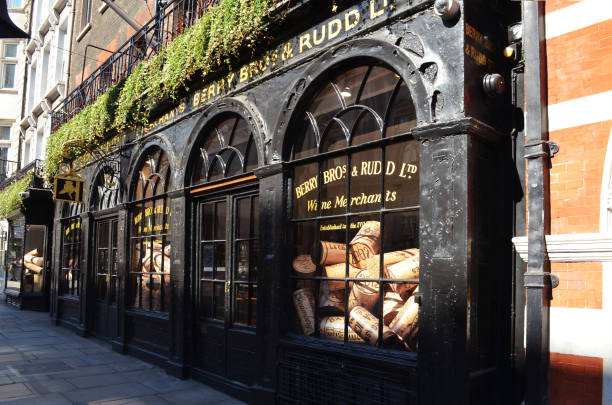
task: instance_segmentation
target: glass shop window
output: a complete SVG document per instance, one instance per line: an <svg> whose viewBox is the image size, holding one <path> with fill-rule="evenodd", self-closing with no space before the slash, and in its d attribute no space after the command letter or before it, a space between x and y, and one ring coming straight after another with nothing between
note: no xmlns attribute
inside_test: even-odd
<svg viewBox="0 0 612 405"><path fill-rule="evenodd" d="M23 257L25 230L25 218L22 217L17 219L9 221L9 237L7 249L7 264L8 270L6 283L6 287L11 289L20 290L21 286L21 280L23 265Z"/></svg>
<svg viewBox="0 0 612 405"><path fill-rule="evenodd" d="M399 75L386 67L370 64L332 73L312 96L292 132L296 140L291 150L292 166L291 205L292 219L292 269L293 332L324 339L416 352L418 345L418 305L414 297L418 294L419 269L419 142L411 138L410 129L416 125L416 116L409 89Z"/></svg>
<svg viewBox="0 0 612 405"><path fill-rule="evenodd" d="M26 228L25 246L23 258L23 268L24 272L23 277L22 292L29 293L42 293L44 273L44 257L45 243L46 227L42 225L28 225Z"/></svg>
<svg viewBox="0 0 612 405"><path fill-rule="evenodd" d="M170 201L166 194L169 187L171 174L168 158L164 151L157 147L148 152L138 171L138 178L132 193L133 204L131 210L131 257L129 291L129 303L130 307L143 310L168 312L170 303L170 277L171 259L170 220L171 214Z"/></svg>
<svg viewBox="0 0 612 405"><path fill-rule="evenodd" d="M65 203L62 209L62 255L61 268L59 278L59 294L77 297L81 295L80 287L81 273L80 269L81 257L81 242L82 238L81 223L81 219L79 215L83 210L83 204Z"/></svg>

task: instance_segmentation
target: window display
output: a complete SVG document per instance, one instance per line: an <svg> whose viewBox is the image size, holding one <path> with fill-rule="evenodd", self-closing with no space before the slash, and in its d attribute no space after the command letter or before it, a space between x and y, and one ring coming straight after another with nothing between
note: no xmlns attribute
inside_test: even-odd
<svg viewBox="0 0 612 405"><path fill-rule="evenodd" d="M9 221L9 239L7 251L7 262L8 272L6 284L6 287L11 289L20 290L21 286L21 280L23 264L23 246L25 234L25 218L22 217Z"/></svg>
<svg viewBox="0 0 612 405"><path fill-rule="evenodd" d="M293 181L291 193L293 256L291 277L293 281L294 332L321 338L388 348L416 351L418 346L419 218L419 142L410 139L409 130L417 123L408 88L397 74L383 66L365 65L332 75L305 109L292 151L293 165Z"/></svg>
<svg viewBox="0 0 612 405"><path fill-rule="evenodd" d="M158 147L148 153L139 171L137 183L133 190L134 204L132 210L132 218L131 249L132 255L130 275L130 306L139 309L165 312L169 311L171 254L170 225L171 210L168 199L165 194L169 187L171 173L167 155Z"/></svg>
<svg viewBox="0 0 612 405"><path fill-rule="evenodd" d="M62 256L61 269L59 279L59 294L77 297L81 295L80 286L81 274L80 270L81 254L81 241L82 237L81 226L81 219L79 215L84 209L84 204L69 203L65 203L62 208Z"/></svg>
<svg viewBox="0 0 612 405"><path fill-rule="evenodd" d="M59 281L60 283L60 294L65 295L80 296L80 268L81 246L81 221L80 217L74 218L62 221L63 227L62 239L63 241L62 248L63 256L61 272Z"/></svg>
<svg viewBox="0 0 612 405"><path fill-rule="evenodd" d="M23 259L24 272L23 279L23 288L22 292L29 293L42 293L44 274L44 255L45 243L46 227L42 225L26 225L25 252Z"/></svg>

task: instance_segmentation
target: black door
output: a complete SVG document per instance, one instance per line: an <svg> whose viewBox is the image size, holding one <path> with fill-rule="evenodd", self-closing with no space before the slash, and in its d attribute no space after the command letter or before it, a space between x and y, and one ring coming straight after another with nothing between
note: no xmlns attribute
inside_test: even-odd
<svg viewBox="0 0 612 405"><path fill-rule="evenodd" d="M95 289L94 294L95 302L92 326L92 333L97 336L109 339L116 336L117 292L117 259L118 221L116 217L96 221L95 226L95 241L94 285Z"/></svg>
<svg viewBox="0 0 612 405"><path fill-rule="evenodd" d="M258 225L258 195L251 191L226 194L213 199L201 200L196 204L198 223L196 241L197 247L195 287L198 304L198 314L195 339L197 358L197 369L248 385L252 383L255 366L256 308L257 298Z"/></svg>

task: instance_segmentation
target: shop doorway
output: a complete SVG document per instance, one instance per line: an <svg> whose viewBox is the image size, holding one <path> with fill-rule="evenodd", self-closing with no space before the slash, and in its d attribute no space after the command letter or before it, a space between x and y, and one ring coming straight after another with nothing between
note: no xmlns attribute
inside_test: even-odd
<svg viewBox="0 0 612 405"><path fill-rule="evenodd" d="M95 222L95 243L94 247L95 251L94 262L94 298L95 302L92 323L92 333L97 336L102 338L109 339L116 336L117 314L117 289L118 285L117 276L118 219L116 216L102 219Z"/></svg>
<svg viewBox="0 0 612 405"><path fill-rule="evenodd" d="M195 260L194 289L198 305L196 321L195 339L196 367L205 373L211 373L217 376L249 385L254 381L256 341L257 278L259 245L258 196L256 190L243 188L237 191L228 192L196 201L194 214L197 221L194 238L196 256Z"/></svg>

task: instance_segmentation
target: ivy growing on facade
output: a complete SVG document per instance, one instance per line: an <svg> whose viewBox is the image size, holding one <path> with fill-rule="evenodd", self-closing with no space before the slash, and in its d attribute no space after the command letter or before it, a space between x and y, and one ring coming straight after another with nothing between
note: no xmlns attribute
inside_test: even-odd
<svg viewBox="0 0 612 405"><path fill-rule="evenodd" d="M112 87L92 104L86 107L52 134L47 144L45 159L45 176L50 182L57 173L60 164L64 159L62 148L67 141L82 140L85 148L72 148L67 152L76 157L83 153L86 149L99 145L112 134L139 125L147 124L151 109L163 99L175 100L180 91L185 88L185 84L197 74L203 77L225 65L231 65L242 49L254 46L261 37L266 27L265 19L275 0L224 0L221 4L211 7L198 21L170 43L161 49L159 53L149 60L141 62L125 80Z"/></svg>
<svg viewBox="0 0 612 405"><path fill-rule="evenodd" d="M24 178L12 184L1 192L0 193L0 218L6 218L9 214L22 206L23 200L20 193L26 191L30 185L31 179L31 175L26 175Z"/></svg>

